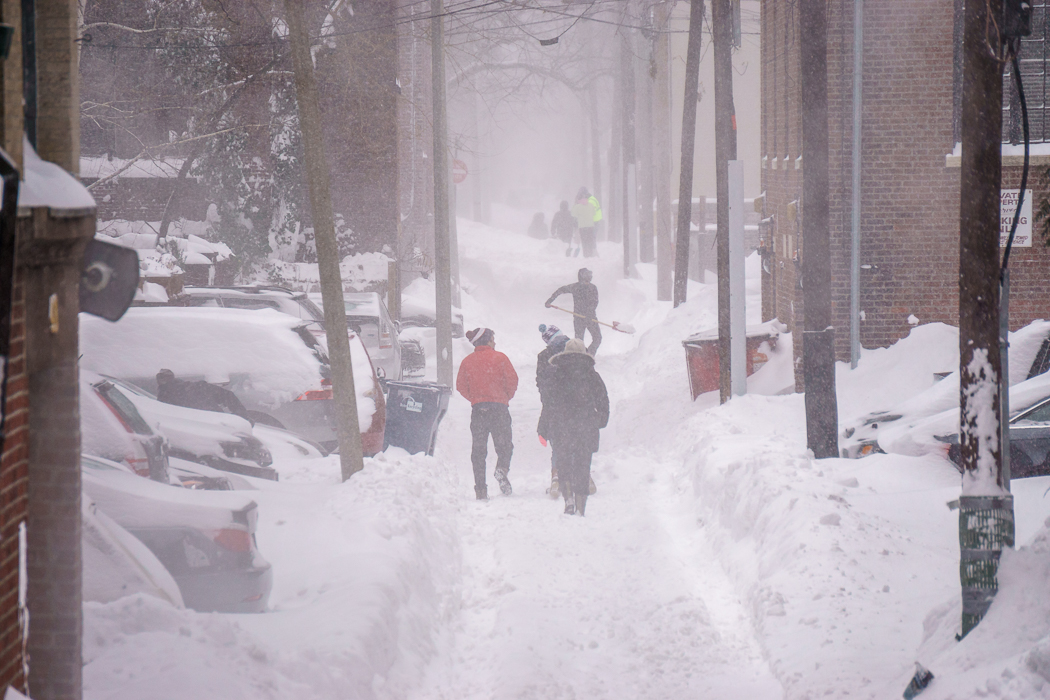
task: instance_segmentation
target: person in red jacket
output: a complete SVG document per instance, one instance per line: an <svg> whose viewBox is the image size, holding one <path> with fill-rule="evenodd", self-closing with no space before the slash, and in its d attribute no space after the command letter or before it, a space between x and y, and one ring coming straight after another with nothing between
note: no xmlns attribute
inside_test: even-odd
<svg viewBox="0 0 1050 700"><path fill-rule="evenodd" d="M497 463L494 475L504 495L511 495L512 489L508 476L512 451L512 424L508 405L517 390L518 377L509 359L505 354L495 351L494 331L487 328L477 328L465 334L476 349L461 362L455 388L472 404L471 424L472 444L471 458L474 474L477 500L487 499L486 468L489 435L491 434L497 457Z"/></svg>

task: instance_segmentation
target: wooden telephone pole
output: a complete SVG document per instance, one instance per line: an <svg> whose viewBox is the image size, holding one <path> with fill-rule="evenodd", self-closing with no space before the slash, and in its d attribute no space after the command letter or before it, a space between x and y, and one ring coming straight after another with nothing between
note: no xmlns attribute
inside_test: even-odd
<svg viewBox="0 0 1050 700"><path fill-rule="evenodd" d="M799 0L799 15L801 67L800 95L802 110L803 202L802 231L803 238L802 263L804 304L803 368L805 381L805 400L807 424L807 444L817 458L838 457L837 396L835 382L834 332L831 313L831 275L829 219L827 45L827 0Z"/></svg>
<svg viewBox="0 0 1050 700"><path fill-rule="evenodd" d="M675 307L685 302L687 293L693 174L695 139L703 17L705 12L704 0L692 0L690 6L689 36L687 49L681 142L681 159L678 216L675 249L673 301Z"/></svg>
<svg viewBox="0 0 1050 700"><path fill-rule="evenodd" d="M668 26L671 9L671 2L661 2L654 7L655 41L653 50L656 75L653 106L654 140L654 162L657 217L656 227L657 300L669 302L672 298L673 247L671 232L672 223L670 198L671 194L671 93L670 70L671 65Z"/></svg>
<svg viewBox="0 0 1050 700"><path fill-rule="evenodd" d="M737 159L737 136L732 75L733 14L731 0L712 0L712 13L715 84L716 176L717 218L716 237L718 302L719 374L720 402L725 403L731 397L730 294L729 162Z"/></svg>
<svg viewBox="0 0 1050 700"><path fill-rule="evenodd" d="M333 393L342 477L344 481L363 468L363 454L349 342L331 200L329 171L324 151L321 120L317 91L303 9L306 0L284 0L294 70L300 124L304 149L304 162L310 196L326 331L332 374Z"/></svg>
<svg viewBox="0 0 1050 700"><path fill-rule="evenodd" d="M960 575L963 595L962 632L964 636L984 617L996 592L999 557L1003 548L1014 545L1013 503L1003 479L999 382L1002 370L999 342L1000 274L999 253L1003 67L994 51L1002 51L1003 42L998 33L1003 11L1003 0L965 3L963 54L963 86L961 120L962 144L960 222L959 308L960 320L960 448L963 473L959 528L961 551Z"/></svg>

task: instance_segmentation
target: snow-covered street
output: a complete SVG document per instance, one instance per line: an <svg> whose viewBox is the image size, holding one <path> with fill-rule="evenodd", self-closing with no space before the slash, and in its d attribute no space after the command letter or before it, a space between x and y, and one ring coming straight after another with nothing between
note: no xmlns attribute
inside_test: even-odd
<svg viewBox="0 0 1050 700"><path fill-rule="evenodd" d="M878 455L862 460L813 460L806 454L802 395L742 397L721 408L710 393L690 402L680 339L714 322L714 285L692 286L689 303L676 310L652 300L652 279L623 280L615 245L602 243L600 260L565 258L558 244L460 220L466 326L490 326L520 375L519 391L511 403L515 449L510 475L515 494L475 501L470 460L469 403L454 395L433 458L392 449L366 462L365 471L340 485L336 459L278 460L281 482L259 482L259 547L275 568L270 612L257 615L200 614L140 595L86 607L85 696L91 698L513 698L714 698L899 697L920 657L928 666L946 650L959 618L957 516L944 505L959 495L959 474L943 459ZM540 322L571 328L567 315L543 309L543 300L585 264L593 268L602 297L599 315L635 324L636 336L607 332L596 365L608 385L613 414L592 469L597 488L584 518L564 516L561 501L549 499L550 453L535 437L540 404L534 381ZM840 374L840 412L849 418L913 395L958 360L950 328L926 326L892 349L868 352L859 370ZM975 691L1013 698L1044 697L1050 685L1048 626L1032 620L1027 645L1004 646L1001 660L972 666L965 684L932 686L929 697L971 697ZM1045 493L1050 477L1018 483L1018 544L1029 543L1050 511ZM790 384L789 349L751 379L752 392L773 395ZM1017 614L993 610L977 632L993 633ZM456 340L457 364L470 345Z"/></svg>

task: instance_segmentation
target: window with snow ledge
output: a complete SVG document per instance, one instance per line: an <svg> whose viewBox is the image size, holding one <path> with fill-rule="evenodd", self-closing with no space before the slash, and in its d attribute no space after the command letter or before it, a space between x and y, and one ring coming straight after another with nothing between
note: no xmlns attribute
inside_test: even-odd
<svg viewBox="0 0 1050 700"><path fill-rule="evenodd" d="M1028 110L1030 126L1030 143L1035 144L1050 143L1050 42L1050 0L1030 0L1032 11L1032 35L1021 39L1019 61ZM953 32L954 60L953 93L953 134L958 152L961 135L962 74L963 54L962 49L964 0L954 0L954 25ZM1010 65L1005 64L1003 76L1003 122L1002 140L1004 144L1018 146L1023 143L1023 131L1019 98ZM1017 154L1003 146L1004 165L1014 165L1007 160L1024 154L1019 146ZM1050 151L1043 151L1039 156L1046 156Z"/></svg>

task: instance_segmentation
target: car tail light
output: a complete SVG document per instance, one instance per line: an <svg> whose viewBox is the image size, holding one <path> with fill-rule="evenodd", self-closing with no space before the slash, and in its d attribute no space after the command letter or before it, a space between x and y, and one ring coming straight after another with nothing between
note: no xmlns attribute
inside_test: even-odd
<svg viewBox="0 0 1050 700"><path fill-rule="evenodd" d="M325 400L329 400L333 398L332 390L330 387L318 390L309 390L305 392L296 399L298 401Z"/></svg>
<svg viewBox="0 0 1050 700"><path fill-rule="evenodd" d="M221 529L213 538L216 543L225 549L236 552L251 552L252 544L251 534L244 530L234 529Z"/></svg>
<svg viewBox="0 0 1050 700"><path fill-rule="evenodd" d="M252 602L257 602L264 596L261 592L247 597L242 601L247 603Z"/></svg>
<svg viewBox="0 0 1050 700"><path fill-rule="evenodd" d="M380 336L380 340L379 349L388 349L392 348L392 337L391 333L387 332L381 332Z"/></svg>
<svg viewBox="0 0 1050 700"><path fill-rule="evenodd" d="M125 458L124 462L139 476L149 477L150 471L149 460L146 458L137 458L129 455Z"/></svg>

